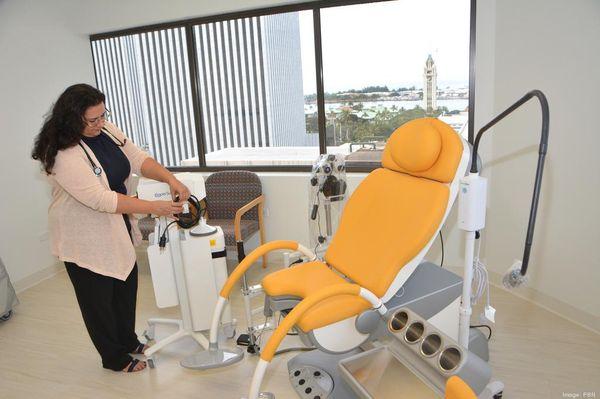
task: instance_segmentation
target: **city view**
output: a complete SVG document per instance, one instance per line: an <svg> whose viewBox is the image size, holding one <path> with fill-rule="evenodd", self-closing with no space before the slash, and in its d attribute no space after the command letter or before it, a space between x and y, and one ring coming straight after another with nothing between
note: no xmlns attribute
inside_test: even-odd
<svg viewBox="0 0 600 399"><path fill-rule="evenodd" d="M325 110L327 125L327 146L338 147L348 143L348 152L382 149L391 133L398 127L410 120L423 117L437 117L452 126L457 132L462 133L468 120L468 87L450 88L436 88L436 92L431 94L429 101L423 89L414 87L389 88L385 86L371 86L362 89L343 92L325 94ZM318 134L318 109L315 95L307 95L304 108L307 133ZM427 107L427 101L436 105Z"/></svg>
<svg viewBox="0 0 600 399"><path fill-rule="evenodd" d="M423 65L423 82L420 88L414 86L393 88L385 86L374 86L325 94L326 136L327 153L345 154L347 162L379 162L387 140L396 128L411 120L424 117L435 117L445 122L466 138L467 133L466 129L468 118L468 86L437 88L437 70L433 57L429 56ZM318 107L316 94L304 95L304 107L305 127L300 134L312 136L313 145L286 145L263 148L237 148L225 149L207 154L207 163L214 165L232 165L246 163L262 164L269 162L274 165L281 164L306 164L314 160L318 145Z"/></svg>

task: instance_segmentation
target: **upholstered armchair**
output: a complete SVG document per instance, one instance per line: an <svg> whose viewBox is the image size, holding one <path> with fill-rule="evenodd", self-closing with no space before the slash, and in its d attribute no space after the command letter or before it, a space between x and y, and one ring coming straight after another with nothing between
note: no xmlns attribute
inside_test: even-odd
<svg viewBox="0 0 600 399"><path fill-rule="evenodd" d="M208 224L221 227L225 237L226 246L237 246L238 260L242 260L245 255L244 244L254 233L259 232L261 245L265 242L263 214L264 197L260 180L256 174L248 171L237 170L216 172L212 174L205 180ZM266 267L266 256L263 256L263 267Z"/></svg>

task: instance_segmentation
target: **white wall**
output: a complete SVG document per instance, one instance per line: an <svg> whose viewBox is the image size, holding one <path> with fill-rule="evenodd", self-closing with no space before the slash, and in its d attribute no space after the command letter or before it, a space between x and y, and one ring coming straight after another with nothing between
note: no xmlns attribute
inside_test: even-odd
<svg viewBox="0 0 600 399"><path fill-rule="evenodd" d="M92 82L93 77L89 57L89 44L83 36L76 36L65 27L65 7L56 7L49 2L3 1L0 6L0 130L2 143L0 161L0 186L2 190L0 209L0 223L3 227L0 236L0 253L11 277L17 283L53 265L56 261L49 254L47 236L47 210L49 195L49 187L39 173L39 167L30 157L33 140L41 125L42 118L58 95L67 85L77 82Z"/></svg>
<svg viewBox="0 0 600 399"><path fill-rule="evenodd" d="M550 132L548 153L530 267L530 290L524 292L527 296L600 331L600 298L597 294L600 277L600 253L596 250L600 237L600 210L597 199L600 187L600 138L597 121L600 87L600 53L598 43L600 36L600 2L593 0L562 1L558 0L505 0L496 2L495 63L495 79L494 102L496 113L501 111L532 88L540 89L547 95L550 108ZM485 253L489 267L496 273L503 274L515 257L521 259L534 178L541 119L538 104L533 101L510 119L499 125L487 140L493 143L493 157L489 163L492 175L490 194L492 205L489 210L486 232L488 243Z"/></svg>

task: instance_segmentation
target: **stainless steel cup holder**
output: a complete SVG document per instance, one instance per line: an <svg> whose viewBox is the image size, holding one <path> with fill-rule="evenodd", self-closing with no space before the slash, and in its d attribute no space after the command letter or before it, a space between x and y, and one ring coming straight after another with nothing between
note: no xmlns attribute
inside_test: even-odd
<svg viewBox="0 0 600 399"><path fill-rule="evenodd" d="M405 341L411 344L413 344L417 342L422 336L424 332L424 327L423 323L422 323L418 321L414 322L408 327L404 336Z"/></svg>
<svg viewBox="0 0 600 399"><path fill-rule="evenodd" d="M395 333L403 330L406 326L409 318L407 312L403 311L399 311L394 314L389 323L389 330Z"/></svg>
<svg viewBox="0 0 600 399"><path fill-rule="evenodd" d="M459 365L461 361L462 354L458 348L454 347L447 347L441 352L438 363L441 369L446 372L450 372L456 369Z"/></svg>
<svg viewBox="0 0 600 399"><path fill-rule="evenodd" d="M425 338L421 344L421 354L426 357L429 357L433 356L440 350L442 342L440 335L433 333L425 337Z"/></svg>

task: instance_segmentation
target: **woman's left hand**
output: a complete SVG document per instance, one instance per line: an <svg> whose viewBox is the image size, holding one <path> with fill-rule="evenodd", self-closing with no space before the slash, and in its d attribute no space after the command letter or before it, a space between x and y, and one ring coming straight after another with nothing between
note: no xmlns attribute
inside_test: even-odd
<svg viewBox="0 0 600 399"><path fill-rule="evenodd" d="M187 201L191 194L189 190L185 185L175 178L172 178L169 182L170 189L173 200L178 197L181 202Z"/></svg>

